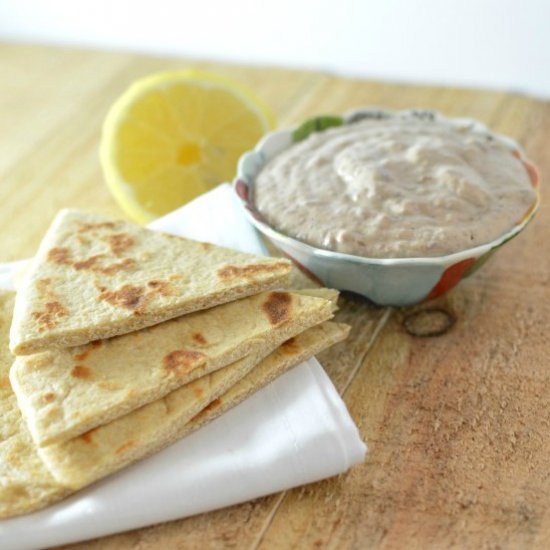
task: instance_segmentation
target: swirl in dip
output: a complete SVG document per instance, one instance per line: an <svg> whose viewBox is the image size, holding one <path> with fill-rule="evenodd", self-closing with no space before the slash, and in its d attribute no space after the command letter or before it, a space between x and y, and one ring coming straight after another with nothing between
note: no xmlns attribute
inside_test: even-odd
<svg viewBox="0 0 550 550"><path fill-rule="evenodd" d="M471 121L446 119L440 116L414 116L407 112L361 120L311 134L270 160L256 178L254 189L255 205L270 225L281 232L317 247L365 257L380 258L431 257L446 255L489 242L505 233L518 223L535 201L535 193L528 172L512 144Z"/></svg>

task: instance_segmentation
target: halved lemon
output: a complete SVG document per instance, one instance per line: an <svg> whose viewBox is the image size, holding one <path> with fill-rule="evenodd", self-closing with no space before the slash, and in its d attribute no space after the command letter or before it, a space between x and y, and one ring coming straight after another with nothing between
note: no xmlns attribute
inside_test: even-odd
<svg viewBox="0 0 550 550"><path fill-rule="evenodd" d="M194 70L158 73L137 81L113 104L104 123L100 148L100 160L108 186L118 203L130 217L139 222L145 223L174 209L222 182L231 180L235 174L237 162L241 154L254 146L263 134L274 127L274 117L270 110L246 88L223 77Z"/></svg>

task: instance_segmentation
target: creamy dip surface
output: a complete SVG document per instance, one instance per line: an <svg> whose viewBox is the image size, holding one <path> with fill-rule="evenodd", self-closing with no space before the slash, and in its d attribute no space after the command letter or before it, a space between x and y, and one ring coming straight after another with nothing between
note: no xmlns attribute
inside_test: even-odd
<svg viewBox="0 0 550 550"><path fill-rule="evenodd" d="M254 188L255 205L271 226L283 233L320 248L367 257L384 258L440 256L456 252L491 241L509 230L520 221L536 198L525 166L512 152L512 146L487 131L481 130L470 121L451 120L440 117L391 116L379 119L368 119L313 133L270 160L257 176Z"/></svg>

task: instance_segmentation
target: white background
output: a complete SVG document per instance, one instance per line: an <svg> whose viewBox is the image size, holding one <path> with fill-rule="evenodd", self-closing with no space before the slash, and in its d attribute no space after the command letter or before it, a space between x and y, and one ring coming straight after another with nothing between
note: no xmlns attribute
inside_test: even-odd
<svg viewBox="0 0 550 550"><path fill-rule="evenodd" d="M148 0L0 0L0 39L37 42L69 43L83 46L235 61L256 64L273 64L315 68L339 73L392 80L488 87L519 91L550 98L550 0L222 0Z"/></svg>

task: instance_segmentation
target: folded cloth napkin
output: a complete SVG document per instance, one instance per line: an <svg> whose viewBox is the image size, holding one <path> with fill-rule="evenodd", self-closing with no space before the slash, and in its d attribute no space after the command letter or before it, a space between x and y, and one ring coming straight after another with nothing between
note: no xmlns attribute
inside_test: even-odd
<svg viewBox="0 0 550 550"><path fill-rule="evenodd" d="M238 503L338 474L363 461L366 449L343 402L319 363L313 357L284 375L208 425L157 454L85 489L62 502L36 513L0 522L0 548L16 550L41 548L89 539L193 515ZM225 184L151 224L150 228L253 253L265 253L260 239L242 215L229 185ZM0 265L0 287L13 288L12 273L23 265L18 263Z"/></svg>

